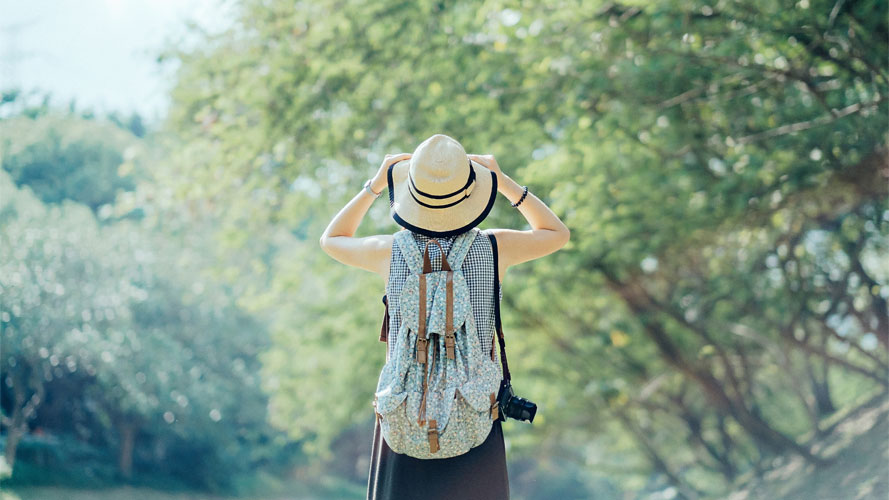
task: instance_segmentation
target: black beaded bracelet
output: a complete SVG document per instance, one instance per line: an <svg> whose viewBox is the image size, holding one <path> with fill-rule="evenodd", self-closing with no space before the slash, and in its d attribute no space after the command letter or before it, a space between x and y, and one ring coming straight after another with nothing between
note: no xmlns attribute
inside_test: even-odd
<svg viewBox="0 0 889 500"><path fill-rule="evenodd" d="M523 186L523 193L521 197L516 203L510 205L513 207L517 207L523 202L526 197L528 193L528 188L527 186Z"/></svg>

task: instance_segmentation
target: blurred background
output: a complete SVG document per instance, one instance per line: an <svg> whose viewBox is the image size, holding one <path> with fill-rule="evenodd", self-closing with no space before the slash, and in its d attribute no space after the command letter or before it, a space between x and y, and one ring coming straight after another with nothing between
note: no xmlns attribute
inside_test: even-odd
<svg viewBox="0 0 889 500"><path fill-rule="evenodd" d="M366 1L202 0L0 0L0 447L1 499L362 499L366 490L374 417L371 400L386 349L378 340L384 283L375 275L334 262L317 245L322 230L389 153L410 152L428 135L445 132L471 153L495 155L505 172L549 204L573 232L569 245L553 255L511 268L504 281L504 324L516 392L540 406L534 423L504 423L512 495L516 500L571 499L885 499L889 494L889 127L889 7L881 0ZM396 231L384 200L375 202L358 231L360 236ZM481 227L529 227L502 197Z"/></svg>

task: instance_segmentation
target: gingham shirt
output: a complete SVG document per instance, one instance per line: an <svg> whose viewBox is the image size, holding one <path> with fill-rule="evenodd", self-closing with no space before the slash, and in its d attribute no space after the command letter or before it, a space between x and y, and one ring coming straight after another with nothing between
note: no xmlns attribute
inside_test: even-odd
<svg viewBox="0 0 889 500"><path fill-rule="evenodd" d="M483 353L490 355L495 327L493 294L494 286L494 265L491 245L488 237L484 232L480 232L471 245L461 268L469 288L471 304ZM389 311L389 328L387 340L389 360L394 356L394 351L401 318L399 303L399 298L403 284L410 271L398 244L393 242L390 263L389 279L386 288ZM430 245L430 258L433 270L441 269L441 256L437 245ZM430 238L419 233L411 232L421 254L426 243ZM438 239L447 254L458 235ZM502 300L502 288L498 294L498 300Z"/></svg>

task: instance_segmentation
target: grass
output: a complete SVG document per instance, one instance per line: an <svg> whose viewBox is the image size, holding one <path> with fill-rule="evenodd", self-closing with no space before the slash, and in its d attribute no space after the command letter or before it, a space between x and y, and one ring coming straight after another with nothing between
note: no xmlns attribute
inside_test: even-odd
<svg viewBox="0 0 889 500"><path fill-rule="evenodd" d="M312 488L293 482L281 485L277 494L238 497L214 495L200 492L170 492L144 487L77 488L53 486L21 486L5 488L0 492L0 500L235 500L314 500L335 499L340 500L365 499L365 486L330 479Z"/></svg>
<svg viewBox="0 0 889 500"><path fill-rule="evenodd" d="M232 497L227 497L198 493L171 493L147 488L119 487L103 489L75 489L63 487L18 487L12 490L0 492L0 500L232 500ZM315 496L311 495L307 496L296 490L292 495L282 495L274 497L264 497L260 500L319 500L323 498L350 498L336 495Z"/></svg>

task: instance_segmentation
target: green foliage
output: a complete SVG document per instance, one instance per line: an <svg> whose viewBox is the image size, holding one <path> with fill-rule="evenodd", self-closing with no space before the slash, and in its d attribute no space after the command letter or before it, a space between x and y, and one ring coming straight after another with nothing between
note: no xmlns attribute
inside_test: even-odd
<svg viewBox="0 0 889 500"><path fill-rule="evenodd" d="M812 401L842 373L843 386L861 394L877 385L885 367L886 324L876 320L885 310L889 269L876 258L888 245L885 167L888 80L886 75L886 3L809 1L787 6L766 2L427 2L291 3L244 0L235 26L195 52L172 50L165 56L182 61L167 129L181 137L168 178L185 199L203 201L226 222L226 240L234 249L261 248L271 286L246 301L276 319L273 346L263 360L267 388L273 392L273 419L322 453L331 439L365 413L384 347L374 344L381 309L379 284L322 256L315 242L334 212L351 198L385 153L408 151L433 132L453 135L472 153L494 153L507 173L531 187L572 229L572 240L564 251L510 271L505 281L506 324L517 387L541 406L535 426L506 426L515 453L541 458L577 449L620 465L649 463L618 480L628 489L653 491L671 483L681 497L723 494L735 476L765 463L773 451L796 449L795 439L817 426L829 400ZM395 230L380 203L368 213L358 235ZM516 212L501 204L484 224L511 227L525 224ZM255 266L243 265L237 277L249 279Z"/></svg>
<svg viewBox="0 0 889 500"><path fill-rule="evenodd" d="M113 203L118 192L133 190L135 176L117 171L126 154L133 154L136 138L113 123L88 120L54 113L35 118L20 116L0 121L0 166L10 174L17 185L28 185L41 200L47 203L58 203L66 199L87 205L96 213L103 205Z"/></svg>
<svg viewBox="0 0 889 500"><path fill-rule="evenodd" d="M457 137L471 153L494 153L504 170L550 205L573 232L565 250L511 270L504 279L504 320L516 390L540 405L534 425L505 424L512 469L539 482L521 488L526 498L609 496L671 492L678 498L724 498L738 481L760 471L785 452L811 457L809 440L823 433L834 412L887 385L889 269L889 200L886 190L889 77L886 2L805 0L789 5L766 1L538 2L310 2L241 0L234 27L189 51L173 47L161 57L180 61L171 113L162 134L140 141L118 127L51 118L39 105L0 125L5 175L0 176L0 295L5 378L35 394L44 383L84 371L94 379L83 397L98 402L95 418L106 432L134 421L155 444L178 455L162 472L199 460L205 467L191 474L206 486L225 488L228 473L266 462L287 463L284 438L265 426L265 417L299 443L294 462L320 457L346 471L357 467L332 453L334 443L372 425L371 393L385 355L378 338L383 285L370 273L346 268L323 255L316 242L328 221L358 190L386 153L408 152L434 132ZM384 201L367 214L357 236L395 231ZM484 227L524 227L520 214L500 201ZM138 122L124 125L139 136Z"/></svg>
<svg viewBox="0 0 889 500"><path fill-rule="evenodd" d="M329 266L326 255L305 251L305 244L283 252L273 267L285 276L302 276L297 286L277 280L267 295L287 304L286 310L279 312L273 327L272 348L263 355L263 372L266 388L272 395L272 422L289 431L292 438L306 440L306 451L330 458L329 445L339 432L354 424L365 423L373 413L371 402L379 368L385 360L385 345L367 333L366 322L359 318L382 318L383 302L366 300L366 291L373 289L370 272L360 277L350 270L333 268L331 274L319 275L315 270ZM340 314L330 314L332 303L343 308Z"/></svg>
<svg viewBox="0 0 889 500"><path fill-rule="evenodd" d="M204 250L147 225L151 219L100 225L88 206L66 200L49 206L37 198L28 187L17 188L9 174L0 170L0 314L3 358L0 366L5 386L24 393L22 403L9 396L3 410L12 419L23 402L37 403L33 424L55 433L65 430L109 454L96 460L55 460L56 480L82 477L86 469L110 468L114 479L118 452L123 454L123 429L132 427L144 443L133 452L138 471L152 470L156 476L178 477L183 484L221 490L230 488L231 473L247 471L270 458L286 462L291 458L274 456L276 433L265 424L267 399L260 389L258 354L267 347L266 326L239 308L230 292L199 270ZM17 482L27 481L28 460L12 477ZM74 448L62 443L51 454L70 454ZM61 414L75 421L57 420ZM148 442L158 447L149 453Z"/></svg>
<svg viewBox="0 0 889 500"><path fill-rule="evenodd" d="M4 489L21 485L56 485L61 484L78 488L100 488L116 481L118 472L114 463L113 449L94 445L70 435L30 436L24 439L19 446L14 472L10 480L4 481Z"/></svg>

